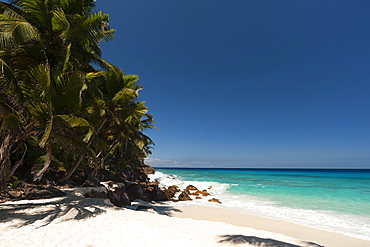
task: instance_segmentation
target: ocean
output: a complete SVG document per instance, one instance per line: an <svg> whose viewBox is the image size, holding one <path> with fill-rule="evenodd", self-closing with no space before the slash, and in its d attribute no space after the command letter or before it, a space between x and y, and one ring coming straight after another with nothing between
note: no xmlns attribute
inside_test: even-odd
<svg viewBox="0 0 370 247"><path fill-rule="evenodd" d="M334 169L215 169L171 168L167 169L157 168L156 174L149 176L153 180L158 180L163 186L178 185L181 189L191 184L201 190L206 189L216 198L220 200L223 204L211 203L206 199L190 201L182 204L203 205L230 208L238 211L269 218L285 220L298 224L339 233L353 237L370 240L370 170Z"/></svg>

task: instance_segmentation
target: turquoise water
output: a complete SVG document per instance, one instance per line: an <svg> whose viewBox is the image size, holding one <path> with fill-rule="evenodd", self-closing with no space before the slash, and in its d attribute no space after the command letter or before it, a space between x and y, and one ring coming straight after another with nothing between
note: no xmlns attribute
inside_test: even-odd
<svg viewBox="0 0 370 247"><path fill-rule="evenodd" d="M217 192L224 201L225 207L229 206L239 210L267 217L283 219L310 226L343 233L348 235L366 239L370 239L370 170L319 170L297 169L173 169L157 169L160 173L178 175L177 179L188 183L203 182L216 183L224 186L220 186L226 190Z"/></svg>

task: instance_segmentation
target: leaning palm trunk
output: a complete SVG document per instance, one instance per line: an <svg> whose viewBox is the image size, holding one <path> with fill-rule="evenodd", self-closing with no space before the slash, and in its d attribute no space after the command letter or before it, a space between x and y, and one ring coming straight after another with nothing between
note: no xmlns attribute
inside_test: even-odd
<svg viewBox="0 0 370 247"><path fill-rule="evenodd" d="M24 161L24 158L26 154L28 149L26 144L24 144L22 145L26 148L25 149L21 158L19 161L15 162L14 166L13 166L9 175L9 178L13 176L18 168L23 165Z"/></svg>
<svg viewBox="0 0 370 247"><path fill-rule="evenodd" d="M57 183L61 183L68 179L76 170L78 166L79 166L82 161L84 157L84 153L83 155L81 155L78 161L70 168L66 174L57 181Z"/></svg>
<svg viewBox="0 0 370 247"><path fill-rule="evenodd" d="M23 164L25 155L27 151L27 146L22 142L24 141L18 142L12 138L12 136L9 132L6 136L1 144L0 149L0 191L4 191L6 188L6 184L15 173L18 168ZM17 152L24 145L25 149L21 158L21 159L12 164L11 159L11 154Z"/></svg>
<svg viewBox="0 0 370 247"><path fill-rule="evenodd" d="M10 151L11 148L10 143L10 134L8 134L3 141L0 147L0 191L4 191L6 188L6 184L9 179L11 171Z"/></svg>
<svg viewBox="0 0 370 247"><path fill-rule="evenodd" d="M45 172L46 172L50 165L52 157L52 152L51 145L49 142L46 147L46 157L43 168L35 174L33 180L34 182L38 182L41 181L42 178Z"/></svg>
<svg viewBox="0 0 370 247"><path fill-rule="evenodd" d="M68 171L64 176L59 179L58 179L57 183L61 183L70 178L70 177L76 170L81 163L84 157L85 157L85 153L81 154L78 160ZM104 118L104 119L100 124L97 130L96 129L96 134L100 132L102 128L105 124L107 122L107 118ZM92 145L93 138L91 138L87 144L87 147L90 147L91 143Z"/></svg>

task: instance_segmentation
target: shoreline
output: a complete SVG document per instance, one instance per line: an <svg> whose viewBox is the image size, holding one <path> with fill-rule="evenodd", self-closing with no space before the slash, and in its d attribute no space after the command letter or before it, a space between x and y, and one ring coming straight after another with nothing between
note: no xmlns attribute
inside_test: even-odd
<svg viewBox="0 0 370 247"><path fill-rule="evenodd" d="M174 206L182 211L180 212L176 210L170 213L172 217L189 218L197 220L202 220L228 223L237 226L246 227L250 227L257 230L262 230L280 234L297 239L303 240L326 246L340 247L357 246L361 247L370 246L370 241L358 238L356 238L337 233L309 227L297 224L287 221L267 218L249 214L226 208L221 208L209 206L182 206L178 207Z"/></svg>
<svg viewBox="0 0 370 247"><path fill-rule="evenodd" d="M0 237L1 246L69 246L73 247L126 246L185 246L205 246L265 246L304 247L361 247L370 246L370 241L353 238L338 234L301 226L288 222L269 219L238 212L228 209L207 206L177 205L171 202L149 203L137 201L126 208L114 207L108 199L86 198L71 194L67 196L42 200L27 200L3 203L0 204L0 231L4 233ZM154 207L146 212L134 210L140 205Z"/></svg>
<svg viewBox="0 0 370 247"><path fill-rule="evenodd" d="M370 219L367 215L365 196L362 190L351 191L351 197L345 200L337 194L326 187L328 182L325 178L333 176L332 173L319 174L315 173L308 175L300 172L288 173L260 173L256 179L254 173L244 172L239 173L231 172L214 172L210 169L204 172L199 172L188 169L191 171L177 172L170 170L158 170L151 178L160 182L162 186L176 185L183 190L188 184L193 185L201 190L205 189L222 202L222 205L214 204L208 204L205 199L195 201L188 206L207 206L229 210L240 213L254 216L258 219L270 219L276 222L289 222L290 226L303 226L307 229L323 230L329 234L334 233L350 238L349 241L361 240L368 241L366 246L370 246L369 232L370 228ZM270 185L276 183L278 188L294 184L294 193L285 196L286 191L282 191L283 197L279 196L280 190L269 190ZM355 177L351 174L334 175L340 179L333 180L330 185L337 186L342 177ZM202 218L194 214L189 214L189 218L213 220L211 216ZM299 189L307 176L307 187L311 189L307 191ZM318 189L326 192L315 197L315 193ZM246 225L234 220L233 224L244 226ZM271 200L264 199L264 193L270 196ZM218 221L231 222L227 218ZM173 179L167 174L176 174ZM279 229L267 229L272 231L279 232ZM368 184L364 187L359 186L355 187L367 189ZM280 174L284 177L274 177ZM358 183L365 182L360 179ZM362 178L361 174L356 177ZM268 185L265 191L265 184ZM185 205L181 202L180 206ZM275 182L279 180L283 182Z"/></svg>

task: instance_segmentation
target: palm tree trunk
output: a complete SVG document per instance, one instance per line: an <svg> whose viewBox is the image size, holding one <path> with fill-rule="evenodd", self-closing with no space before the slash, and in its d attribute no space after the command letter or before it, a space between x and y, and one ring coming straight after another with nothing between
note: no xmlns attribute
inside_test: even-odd
<svg viewBox="0 0 370 247"><path fill-rule="evenodd" d="M52 152L51 145L49 142L46 147L47 154L46 152L46 157L43 168L38 172L34 175L33 181L37 182L41 181L42 178L45 172L46 172L50 165L52 157Z"/></svg>
<svg viewBox="0 0 370 247"><path fill-rule="evenodd" d="M24 148L25 146L25 151L24 151L22 156L20 160L16 162L14 166L11 168L11 172L10 173L9 178L13 176L18 168L19 167L22 165L23 165L24 161L24 158L26 154L28 149L26 144L23 144Z"/></svg>
<svg viewBox="0 0 370 247"><path fill-rule="evenodd" d="M11 172L10 150L11 149L10 142L10 134L8 134L3 141L0 147L0 191L4 191L6 188L6 182L8 181L10 172Z"/></svg>
<svg viewBox="0 0 370 247"><path fill-rule="evenodd" d="M78 161L72 166L64 176L57 180L57 183L61 183L68 179L76 170L78 166L79 166L83 159L85 155L84 154L80 156Z"/></svg>
<svg viewBox="0 0 370 247"><path fill-rule="evenodd" d="M78 161L73 165L63 177L58 180L57 179L57 183L61 183L68 179L76 170L77 168L80 164L85 156L85 153L80 156ZM105 118L101 123L97 130L96 129L96 134L99 133L102 128L106 122L107 120L107 118ZM92 142L93 138L93 137L92 137L87 144L87 145L89 148Z"/></svg>

